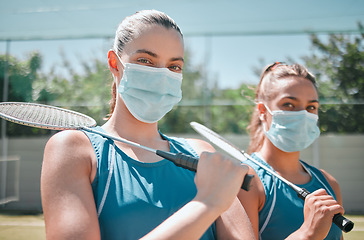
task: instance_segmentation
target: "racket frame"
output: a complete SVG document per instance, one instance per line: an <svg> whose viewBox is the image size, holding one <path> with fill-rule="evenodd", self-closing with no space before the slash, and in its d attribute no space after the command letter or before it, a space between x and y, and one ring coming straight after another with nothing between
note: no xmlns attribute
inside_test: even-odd
<svg viewBox="0 0 364 240"><path fill-rule="evenodd" d="M297 193L298 197L304 200L310 192L307 191L307 190L296 185L284 178L274 171L258 161L253 158L248 154L244 151L240 149L218 134L205 126L196 122L191 122L190 125L194 130L214 144L218 146L227 153L233 156L235 156L240 153L243 159L248 159L252 161L261 167L274 176L278 178L285 183L290 187ZM354 226L354 223L340 214L339 213L334 215L333 221L342 231L347 232L351 231ZM228 146L229 149L222 147L222 145ZM220 143L223 142L223 144ZM242 159L239 160L242 161Z"/></svg>
<svg viewBox="0 0 364 240"><path fill-rule="evenodd" d="M65 126L61 125L55 125L42 123L34 122L27 120L23 120L13 116L3 113L1 109L0 112L0 117L1 117L8 121L22 125L39 128L53 130L70 130L74 129L75 130L80 129L85 127L80 125L76 126L69 125ZM1 104L0 102L0 107L5 106L11 106L13 105L27 107L33 107L41 109L48 109L63 112L68 114L72 114L74 116L81 117L90 121L90 124L87 124L87 127L92 127L96 126L96 121L92 118L91 117L81 113L75 111L57 107L54 106L35 103L19 102L2 102Z"/></svg>

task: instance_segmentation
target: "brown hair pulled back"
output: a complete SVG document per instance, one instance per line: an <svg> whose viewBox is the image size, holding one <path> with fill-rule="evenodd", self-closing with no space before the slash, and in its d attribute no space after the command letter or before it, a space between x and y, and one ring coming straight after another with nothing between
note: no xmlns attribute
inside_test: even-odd
<svg viewBox="0 0 364 240"><path fill-rule="evenodd" d="M266 67L261 75L260 81L257 87L255 97L255 102L258 103L262 102L266 103L275 97L279 90L275 90L275 83L280 80L289 77L296 77L303 80L308 80L312 82L317 91L316 81L314 75L309 72L305 67L299 64L287 65L279 63L275 63ZM250 136L250 141L247 152L250 154L259 151L263 144L264 139L265 135L263 130L262 121L261 122L258 106L256 105L254 109L250 124L247 128Z"/></svg>
<svg viewBox="0 0 364 240"><path fill-rule="evenodd" d="M174 29L183 36L182 32L174 20L164 13L156 10L143 10L137 12L134 14L125 18L119 25L116 31L113 47L113 50L120 56L123 51L126 44L130 42L148 26L152 25L156 25L164 27L167 29ZM112 97L109 103L110 105L110 112L109 117L113 114L116 103L117 87L114 81L111 89Z"/></svg>

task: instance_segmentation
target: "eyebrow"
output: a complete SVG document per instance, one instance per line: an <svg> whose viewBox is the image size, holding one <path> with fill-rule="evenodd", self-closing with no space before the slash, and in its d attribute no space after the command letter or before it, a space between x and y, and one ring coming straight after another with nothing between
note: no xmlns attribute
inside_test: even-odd
<svg viewBox="0 0 364 240"><path fill-rule="evenodd" d="M286 98L297 101L299 100L295 97L289 96L283 98ZM315 99L313 100L308 101L311 103L315 103L315 102L319 103L319 100Z"/></svg>
<svg viewBox="0 0 364 240"><path fill-rule="evenodd" d="M144 53L150 55L152 57L157 58L158 56L159 55L151 51L144 49L139 49L134 53ZM180 61L184 62L184 58L182 57L176 57L174 58L169 59L172 61Z"/></svg>
<svg viewBox="0 0 364 240"><path fill-rule="evenodd" d="M157 57L159 56L155 53L145 49L139 49L134 53L144 53L149 55L153 57Z"/></svg>

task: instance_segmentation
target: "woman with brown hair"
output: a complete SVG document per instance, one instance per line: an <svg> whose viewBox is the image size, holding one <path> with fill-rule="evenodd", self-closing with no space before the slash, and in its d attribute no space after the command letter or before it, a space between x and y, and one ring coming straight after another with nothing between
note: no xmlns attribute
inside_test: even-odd
<svg viewBox="0 0 364 240"><path fill-rule="evenodd" d="M317 125L319 101L315 78L306 68L299 64L290 65L275 63L266 68L262 73L260 82L257 87L255 99L256 104L249 128L251 140L248 151L254 159L272 170L289 181L311 192L304 201L297 197L297 193L283 182L249 159L246 163L252 167L251 174L257 176L253 179L251 190L247 192L240 191L239 198L247 212L257 238L264 239L339 239L343 236L341 230L332 223L333 216L338 213L343 214L342 200L339 186L336 180L324 170L320 170L300 160L300 151L312 144L320 136L320 131Z"/></svg>
<svg viewBox="0 0 364 240"><path fill-rule="evenodd" d="M215 150L210 145L200 140L169 137L158 131L158 121L182 99L181 88L184 49L182 33L174 21L164 13L153 10L144 10L125 18L117 29L113 48L108 52L108 63L113 79L113 97L111 103L111 114L105 125L96 127L97 130L152 148L174 153L180 152L196 157L200 156L197 173L178 167L171 162L154 154L104 137L98 134L72 130L58 133L49 140L45 149L41 180L42 201L46 227L47 239L180 239L253 238L250 222L236 197L248 168L237 161L226 158L219 154L207 153Z"/></svg>

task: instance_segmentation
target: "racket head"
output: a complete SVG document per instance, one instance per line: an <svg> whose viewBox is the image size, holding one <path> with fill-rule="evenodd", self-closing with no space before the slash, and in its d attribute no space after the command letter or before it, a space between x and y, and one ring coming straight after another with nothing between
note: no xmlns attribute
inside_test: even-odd
<svg viewBox="0 0 364 240"><path fill-rule="evenodd" d="M27 126L46 129L57 130L76 129L80 129L83 127L92 127L96 126L96 121L92 118L86 115L70 110L53 106L35 103L15 102L2 102L0 105L0 117L8 121Z"/></svg>
<svg viewBox="0 0 364 240"><path fill-rule="evenodd" d="M227 140L212 130L203 125L196 122L190 122L190 126L198 133L204 137L212 143L217 146L231 156L241 161L246 160L246 156L242 153L240 149L235 146Z"/></svg>

